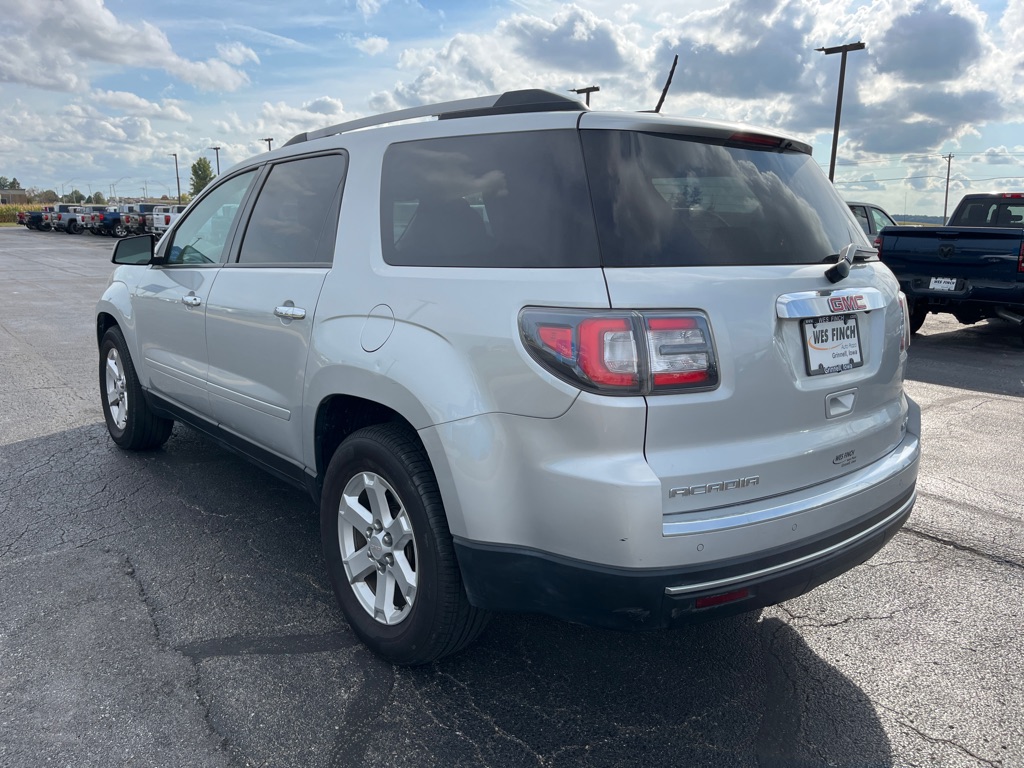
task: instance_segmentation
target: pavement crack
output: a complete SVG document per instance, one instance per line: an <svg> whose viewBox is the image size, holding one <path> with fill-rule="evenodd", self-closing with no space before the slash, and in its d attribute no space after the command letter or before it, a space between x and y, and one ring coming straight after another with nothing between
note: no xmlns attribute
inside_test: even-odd
<svg viewBox="0 0 1024 768"><path fill-rule="evenodd" d="M894 716L900 725L932 744L949 746L966 756L992 768L1004 768L1004 761L997 759L993 760L982 757L963 745L951 739L934 736L917 727L904 715L900 712L879 702L877 705Z"/></svg>
<svg viewBox="0 0 1024 768"><path fill-rule="evenodd" d="M942 545L964 553L973 555L995 564L1011 567L1018 570L1024 570L1024 563L1019 561L989 552L973 546L960 543L947 538L932 534L904 525L900 533Z"/></svg>

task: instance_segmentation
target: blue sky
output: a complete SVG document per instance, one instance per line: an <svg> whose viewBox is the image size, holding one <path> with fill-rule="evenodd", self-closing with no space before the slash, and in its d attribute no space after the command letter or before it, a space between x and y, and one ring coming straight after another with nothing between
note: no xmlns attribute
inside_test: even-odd
<svg viewBox="0 0 1024 768"><path fill-rule="evenodd" d="M868 49L849 54L835 185L845 198L876 201L894 213L941 214L945 203L947 155L952 154L949 208L967 191L1024 188L1024 0L873 0L696 0L635 2L589 1L310 0L290 5L252 0L180 0L158 3L121 0L0 0L0 176L15 177L26 187L125 195L175 193L174 158L178 154L183 189L188 187L189 167L200 156L216 161L212 146L220 146L221 169L265 149L267 136L278 146L296 133L364 115L418 104L530 87L557 90L599 84L591 106L602 109L650 109L655 104L674 53L681 61L663 113L738 121L782 129L812 143L818 163L828 170L840 59L813 49L864 40Z"/></svg>

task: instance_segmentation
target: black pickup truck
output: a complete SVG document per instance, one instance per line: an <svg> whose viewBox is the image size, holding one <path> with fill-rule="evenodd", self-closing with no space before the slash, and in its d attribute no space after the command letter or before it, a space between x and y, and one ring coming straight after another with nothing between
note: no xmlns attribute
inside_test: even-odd
<svg viewBox="0 0 1024 768"><path fill-rule="evenodd" d="M983 319L999 317L1019 325L1024 336L1024 193L969 194L962 199L944 227L889 226L882 229L876 242L881 260L894 272L910 304L912 333L918 331L930 312L952 314L960 323L971 324Z"/></svg>

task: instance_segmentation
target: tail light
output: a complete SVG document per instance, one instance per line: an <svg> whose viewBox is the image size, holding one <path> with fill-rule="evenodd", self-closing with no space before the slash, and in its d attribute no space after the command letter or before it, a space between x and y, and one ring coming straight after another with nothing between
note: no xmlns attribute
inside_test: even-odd
<svg viewBox="0 0 1024 768"><path fill-rule="evenodd" d="M171 217L170 214L165 214L164 218L165 222L165 226L169 226Z"/></svg>
<svg viewBox="0 0 1024 768"><path fill-rule="evenodd" d="M1018 273L1024 273L1024 241L1022 241L1019 254L1018 263Z"/></svg>
<svg viewBox="0 0 1024 768"><path fill-rule="evenodd" d="M720 383L714 346L707 318L700 312L647 312L528 308L521 311L519 321L521 338L530 355L549 372L583 390L609 395L643 395L715 389Z"/></svg>
<svg viewBox="0 0 1024 768"><path fill-rule="evenodd" d="M57 221L61 221L62 219L62 213L58 213L57 217Z"/></svg>
<svg viewBox="0 0 1024 768"><path fill-rule="evenodd" d="M901 290L898 294L898 300L901 312L900 335L900 352L908 351L911 341L911 335L909 309L907 300L904 293Z"/></svg>

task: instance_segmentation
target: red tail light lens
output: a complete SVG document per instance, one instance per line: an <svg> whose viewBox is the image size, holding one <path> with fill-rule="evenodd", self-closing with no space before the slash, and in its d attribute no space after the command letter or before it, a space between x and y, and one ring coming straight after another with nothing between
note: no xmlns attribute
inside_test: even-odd
<svg viewBox="0 0 1024 768"><path fill-rule="evenodd" d="M715 354L707 318L700 312L636 312L527 308L520 313L520 332L525 346L533 358L551 373L586 391L615 395L639 395L713 389L719 381Z"/></svg>
<svg viewBox="0 0 1024 768"><path fill-rule="evenodd" d="M1018 273L1024 273L1024 242L1022 242L1019 255L1018 264Z"/></svg>
<svg viewBox="0 0 1024 768"><path fill-rule="evenodd" d="M169 226L171 218L169 214L166 214L164 218L165 218L165 226Z"/></svg>

